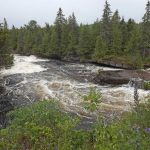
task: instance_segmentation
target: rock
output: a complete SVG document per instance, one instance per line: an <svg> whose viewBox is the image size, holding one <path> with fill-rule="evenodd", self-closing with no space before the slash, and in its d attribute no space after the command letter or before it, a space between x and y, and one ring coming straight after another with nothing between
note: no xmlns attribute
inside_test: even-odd
<svg viewBox="0 0 150 150"><path fill-rule="evenodd" d="M0 95L2 95L5 91L6 90L1 84L0 86Z"/></svg>
<svg viewBox="0 0 150 150"><path fill-rule="evenodd" d="M145 71L139 70L119 70L115 71L99 71L99 73L93 78L93 82L97 84L110 84L115 85L126 84L133 78L140 78L144 80L148 80L146 81L150 80L150 73Z"/></svg>

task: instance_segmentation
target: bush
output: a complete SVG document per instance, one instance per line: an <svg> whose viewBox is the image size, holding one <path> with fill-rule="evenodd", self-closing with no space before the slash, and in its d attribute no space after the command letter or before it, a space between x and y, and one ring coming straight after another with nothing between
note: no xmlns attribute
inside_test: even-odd
<svg viewBox="0 0 150 150"><path fill-rule="evenodd" d="M80 135L80 130L78 131L74 130L79 120L78 118L75 118L61 111L61 107L58 103L50 101L51 102L45 101L37 103L36 103L30 106L27 106L23 108L17 109L16 110L9 113L8 116L10 121L9 122L10 126L8 128L1 130L0 135L0 149L11 149L9 150L24 149L47 150L56 148L64 150L69 150L78 145L80 146L81 141L83 141L84 134ZM79 139L81 135L81 139L77 141L78 140L71 140L76 138L77 136Z"/></svg>
<svg viewBox="0 0 150 150"><path fill-rule="evenodd" d="M110 124L102 121L97 123L92 129L88 131L82 130L77 130L76 126L77 126L79 122L78 118L73 117L68 114L63 112L60 105L58 103L51 101L44 101L36 103L31 106L27 106L23 108L17 109L13 111L8 114L10 124L7 128L0 131L0 150L21 150L26 149L31 150L56 150L54 149L61 150L120 150L148 150L150 146L150 141L149 143L150 135L150 100L147 104L139 105L136 112L126 113L121 120L116 120ZM93 97L91 95L86 97L87 99ZM94 97L97 101L97 97L98 96ZM94 91L90 93L96 93Z"/></svg>
<svg viewBox="0 0 150 150"><path fill-rule="evenodd" d="M100 92L96 91L96 89L95 88L91 88L89 94L83 97L85 104L85 108L91 111L92 112L96 110L99 103L100 104L101 103L102 95Z"/></svg>
<svg viewBox="0 0 150 150"><path fill-rule="evenodd" d="M150 90L150 81L145 81L144 84L144 89L146 90Z"/></svg>

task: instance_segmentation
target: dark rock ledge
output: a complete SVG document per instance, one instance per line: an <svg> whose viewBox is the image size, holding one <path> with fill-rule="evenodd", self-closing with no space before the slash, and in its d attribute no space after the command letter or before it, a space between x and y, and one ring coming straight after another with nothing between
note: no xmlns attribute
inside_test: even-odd
<svg viewBox="0 0 150 150"><path fill-rule="evenodd" d="M139 70L116 70L118 71L114 70L116 71L99 71L99 73L93 78L93 82L97 84L110 84L115 85L128 84L129 81L133 78L140 78L144 80L149 81L150 79L150 73L145 71Z"/></svg>

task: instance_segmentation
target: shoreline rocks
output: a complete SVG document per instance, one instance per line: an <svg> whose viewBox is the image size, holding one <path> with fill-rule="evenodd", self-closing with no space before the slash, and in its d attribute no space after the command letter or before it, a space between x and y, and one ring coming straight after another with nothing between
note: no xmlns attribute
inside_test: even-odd
<svg viewBox="0 0 150 150"><path fill-rule="evenodd" d="M9 99L7 95L8 94L6 89L3 85L2 83L3 83L2 79L0 82L0 129L3 128L5 128L7 124L7 122L6 113L13 109L13 106L11 102L12 101L10 97Z"/></svg>
<svg viewBox="0 0 150 150"><path fill-rule="evenodd" d="M97 84L102 84L102 85L106 84L119 85L124 84L128 84L131 79L134 78L140 78L144 80L149 81L150 79L150 73L145 71L139 70L116 70L114 71L99 71L99 73L93 78L93 82Z"/></svg>

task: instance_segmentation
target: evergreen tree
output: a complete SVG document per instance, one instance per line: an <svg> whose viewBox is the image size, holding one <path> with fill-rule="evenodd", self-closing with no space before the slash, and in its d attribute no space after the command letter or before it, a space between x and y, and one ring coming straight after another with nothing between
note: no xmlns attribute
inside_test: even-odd
<svg viewBox="0 0 150 150"><path fill-rule="evenodd" d="M69 39L68 43L69 41L68 48L68 54L66 55L76 55L77 51L79 32L79 27L77 23L76 18L73 12L72 16L69 16L68 21L69 35Z"/></svg>
<svg viewBox="0 0 150 150"><path fill-rule="evenodd" d="M92 54L93 54L94 47L93 45L91 31L90 33L89 27L87 24L86 26L82 26L80 30L79 43L79 48L78 53L82 60L83 59L90 59Z"/></svg>
<svg viewBox="0 0 150 150"><path fill-rule="evenodd" d="M24 50L24 31L22 30L24 30L21 26L19 33L18 32L17 44L17 48L16 52L21 54L25 54L26 52Z"/></svg>
<svg viewBox="0 0 150 150"><path fill-rule="evenodd" d="M41 44L42 53L43 55L48 57L50 54L51 48L50 50L50 45L51 37L52 27L50 27L50 26L47 22L46 25L43 31L42 46Z"/></svg>
<svg viewBox="0 0 150 150"><path fill-rule="evenodd" d="M150 54L150 1L148 1L146 7L146 12L143 17L142 28L142 53L144 59L147 55L148 54Z"/></svg>
<svg viewBox="0 0 150 150"><path fill-rule="evenodd" d="M128 42L127 43L126 48L126 52L127 54L135 56L135 54L138 54L139 56L140 50L139 52L140 46L140 44L141 34L139 26L135 25L134 24L134 28L133 26L131 33L130 31L130 37Z"/></svg>
<svg viewBox="0 0 150 150"><path fill-rule="evenodd" d="M8 24L6 18L4 18L4 29L7 30L8 30Z"/></svg>
<svg viewBox="0 0 150 150"><path fill-rule="evenodd" d="M112 26L111 22L112 14L110 7L110 4L106 1L108 0L106 0L105 5L105 7L103 11L102 21L101 32L102 37L108 46L109 50L111 48L112 40Z"/></svg>
<svg viewBox="0 0 150 150"><path fill-rule="evenodd" d="M124 53L126 49L126 47L128 40L128 30L127 25L124 19L123 17L120 23L121 32L122 42L122 46L121 50L122 48L122 53Z"/></svg>
<svg viewBox="0 0 150 150"><path fill-rule="evenodd" d="M57 14L57 16L55 21L55 25L52 35L51 46L52 44L51 49L53 52L54 50L53 55L55 55L55 57L60 58L61 58L63 51L63 49L62 51L64 45L63 44L63 38L62 34L63 36L63 31L64 27L67 23L66 19L65 18L61 8L59 8L59 10Z"/></svg>
<svg viewBox="0 0 150 150"><path fill-rule="evenodd" d="M8 28L6 19L4 19L4 23L0 23L0 66L5 66L9 65L13 63L13 56L11 55L9 50L7 46L8 34Z"/></svg>
<svg viewBox="0 0 150 150"><path fill-rule="evenodd" d="M112 52L110 52L115 54L117 54L115 55L121 54L122 42L122 38L120 24L120 18L118 10L117 9L112 18Z"/></svg>
<svg viewBox="0 0 150 150"><path fill-rule="evenodd" d="M101 36L98 36L96 42L95 50L93 55L93 59L97 61L98 62L99 62L105 57L107 49L107 45L106 44L103 40Z"/></svg>
<svg viewBox="0 0 150 150"><path fill-rule="evenodd" d="M9 42L9 48L13 50L16 50L17 48L17 43L18 31L13 24L11 31L10 29Z"/></svg>

